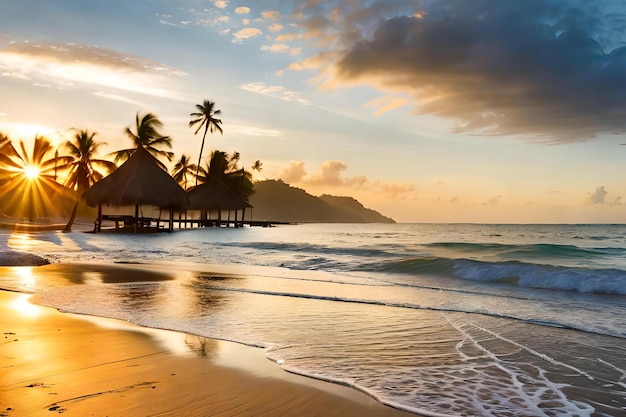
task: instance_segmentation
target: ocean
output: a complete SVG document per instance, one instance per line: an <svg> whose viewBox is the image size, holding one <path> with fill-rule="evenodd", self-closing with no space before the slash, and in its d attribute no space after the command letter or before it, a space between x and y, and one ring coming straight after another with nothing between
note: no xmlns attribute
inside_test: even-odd
<svg viewBox="0 0 626 417"><path fill-rule="evenodd" d="M42 255L54 263L88 264L115 263L130 270L125 283L103 279L98 267L82 267L61 280L25 273L23 268L4 268L0 280L2 288L37 294L35 300L63 311L122 319L144 326L173 330L210 338L228 340L264 349L268 359L290 372L354 387L393 407L428 416L626 416L626 225L491 225L469 224L303 224L261 228L212 228L139 235L65 233L0 234L0 246ZM155 269L155 280L138 273L143 266Z"/></svg>

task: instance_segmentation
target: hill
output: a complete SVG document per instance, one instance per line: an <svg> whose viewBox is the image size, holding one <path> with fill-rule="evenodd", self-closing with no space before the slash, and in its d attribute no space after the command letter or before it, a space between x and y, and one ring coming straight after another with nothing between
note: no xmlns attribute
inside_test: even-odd
<svg viewBox="0 0 626 417"><path fill-rule="evenodd" d="M350 197L341 197L326 195L319 197L314 196L299 188L293 187L281 181L273 180L257 181L254 186L255 194L250 197L250 203L253 207L252 214L254 220L301 223L308 222L331 223L394 223L393 219L384 216L376 211L366 208L356 200Z"/></svg>

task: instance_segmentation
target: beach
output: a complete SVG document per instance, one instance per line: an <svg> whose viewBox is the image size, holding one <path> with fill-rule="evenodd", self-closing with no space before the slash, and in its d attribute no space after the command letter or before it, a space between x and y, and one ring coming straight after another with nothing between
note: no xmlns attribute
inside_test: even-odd
<svg viewBox="0 0 626 417"><path fill-rule="evenodd" d="M0 412L13 417L61 412L70 415L189 415L380 416L589 417L622 416L626 411L626 326L626 225L501 225L395 224L387 225L313 224L260 228L206 228L159 234L106 234L45 232L0 234L0 256L15 266L0 267L0 287L3 298L0 389Z"/></svg>
<svg viewBox="0 0 626 417"><path fill-rule="evenodd" d="M412 415L380 404L370 397L353 389L288 373L269 361L260 349L222 341L158 330L149 330L114 320L65 314L51 308L34 305L28 301L29 295L0 291L0 326L2 333L0 352L2 371L0 375L0 416L35 416L61 414L68 416L363 416L399 417Z"/></svg>

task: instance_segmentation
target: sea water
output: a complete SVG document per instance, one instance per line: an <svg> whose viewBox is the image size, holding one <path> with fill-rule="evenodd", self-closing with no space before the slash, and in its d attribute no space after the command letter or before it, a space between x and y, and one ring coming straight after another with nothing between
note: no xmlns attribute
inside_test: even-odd
<svg viewBox="0 0 626 417"><path fill-rule="evenodd" d="M97 267L69 280L78 285L59 285L25 280L7 273L0 280L0 287L39 293L37 300L65 311L117 318L150 327L169 329L207 337L229 340L265 349L267 357L288 371L354 387L389 405L419 414L437 416L626 416L626 225L325 224L307 224L262 228L207 228L146 235L68 233L0 234L0 245L39 254L55 262L91 263L114 262L124 265L153 264L170 279L108 283L99 278Z"/></svg>

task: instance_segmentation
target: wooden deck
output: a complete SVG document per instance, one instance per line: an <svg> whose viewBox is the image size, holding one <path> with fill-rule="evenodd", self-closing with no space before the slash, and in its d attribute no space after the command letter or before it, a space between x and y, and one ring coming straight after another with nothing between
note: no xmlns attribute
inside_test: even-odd
<svg viewBox="0 0 626 417"><path fill-rule="evenodd" d="M93 232L147 233L164 232L169 232L169 220L156 218L140 217L135 226L135 217L128 215L103 215L101 225L95 220ZM229 228L250 227L272 227L277 224L287 224L282 222L261 221L247 220L221 220L211 219L207 220L195 219L175 219L172 220L173 226L173 230L189 230L202 228L223 227Z"/></svg>

